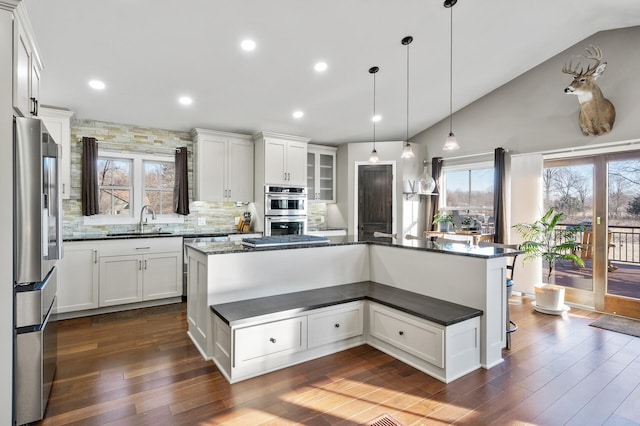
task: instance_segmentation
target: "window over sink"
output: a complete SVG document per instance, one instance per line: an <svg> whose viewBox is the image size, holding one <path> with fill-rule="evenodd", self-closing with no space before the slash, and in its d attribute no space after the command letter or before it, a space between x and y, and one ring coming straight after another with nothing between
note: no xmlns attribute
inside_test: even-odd
<svg viewBox="0 0 640 426"><path fill-rule="evenodd" d="M173 191L175 179L175 166L174 157L146 154L106 151L99 151L98 165L99 215L84 218L86 225L135 224L140 220L139 213L144 205L149 205L156 214L156 220L152 220L151 215L147 217L148 223L184 223L184 217L173 213Z"/></svg>

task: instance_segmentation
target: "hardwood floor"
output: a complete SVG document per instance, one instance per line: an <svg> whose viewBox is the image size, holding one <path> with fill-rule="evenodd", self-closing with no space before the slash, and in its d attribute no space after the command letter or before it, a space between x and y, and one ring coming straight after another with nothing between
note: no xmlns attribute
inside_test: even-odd
<svg viewBox="0 0 640 426"><path fill-rule="evenodd" d="M232 385L226 382L212 362L205 362L187 337L185 312L151 314L143 312L135 319L84 318L59 322L59 367L43 425L217 425L343 425L368 424L386 413L403 425L483 424L588 425L640 424L640 339L588 326L599 314L574 308L564 318L532 312L529 299L513 296L510 302L512 317L521 328L512 335L512 350L504 352L505 362L490 370L479 370L446 385L366 345Z"/></svg>

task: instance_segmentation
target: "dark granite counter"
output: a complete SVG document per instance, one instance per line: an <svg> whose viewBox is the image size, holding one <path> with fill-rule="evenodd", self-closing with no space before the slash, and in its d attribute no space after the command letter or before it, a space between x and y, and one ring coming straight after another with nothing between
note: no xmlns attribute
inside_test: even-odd
<svg viewBox="0 0 640 426"><path fill-rule="evenodd" d="M260 251L287 250L305 248L312 248L360 244L368 244L442 253L473 257L490 258L506 257L523 252L490 247L480 247L459 243L438 243L430 241L411 239L372 238L365 240L360 240L354 235L327 237L330 242L323 244L303 244L292 246L280 246L256 248L246 247L237 242L221 242L190 244L187 245L207 255L235 253L247 253Z"/></svg>
<svg viewBox="0 0 640 426"><path fill-rule="evenodd" d="M482 310L472 308L374 282L363 282L322 288L273 296L256 298L234 302L213 305L209 308L228 325L237 325L247 320L266 315L278 313L294 314L324 307L360 300L370 300L444 326L449 326L484 314Z"/></svg>
<svg viewBox="0 0 640 426"><path fill-rule="evenodd" d="M141 234L134 231L126 231L108 234L103 232L87 233L78 233L71 235L63 235L63 241L85 241L106 240L123 239L146 238L180 237L185 238L216 237L232 235L250 235L261 234L256 232L239 232L235 231L225 232L199 231L191 229L185 230L177 230L169 232L162 232L150 230Z"/></svg>

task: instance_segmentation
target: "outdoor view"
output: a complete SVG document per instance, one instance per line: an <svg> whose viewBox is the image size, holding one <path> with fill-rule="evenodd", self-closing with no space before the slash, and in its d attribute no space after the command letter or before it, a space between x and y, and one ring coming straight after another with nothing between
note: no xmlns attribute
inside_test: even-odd
<svg viewBox="0 0 640 426"><path fill-rule="evenodd" d="M585 230L578 235L577 241L580 245L579 255L585 262L586 267L582 269L576 267L569 262L560 262L555 283L591 291L593 287L592 276L593 246L592 232L594 191L603 190L607 191L608 207L608 260L608 293L620 296L639 297L640 291L637 284L640 280L640 160L608 161L608 186L603 182L594 182L592 165L577 165L545 168L543 174L545 212L549 207L566 214L564 224L568 226L583 225Z"/></svg>
<svg viewBox="0 0 640 426"><path fill-rule="evenodd" d="M130 210L133 196L134 178L133 161L128 159L99 158L98 165L99 207L100 214L111 215L132 215ZM158 214L171 214L173 210L173 190L175 178L175 167L173 162L149 161L143 161L142 192L143 196L142 205L148 204Z"/></svg>
<svg viewBox="0 0 640 426"><path fill-rule="evenodd" d="M446 211L456 217L456 228L460 229L464 220L468 216L479 221L484 231L492 234L493 220L493 189L494 169L492 168L471 169L463 170L444 170L446 196L444 202Z"/></svg>

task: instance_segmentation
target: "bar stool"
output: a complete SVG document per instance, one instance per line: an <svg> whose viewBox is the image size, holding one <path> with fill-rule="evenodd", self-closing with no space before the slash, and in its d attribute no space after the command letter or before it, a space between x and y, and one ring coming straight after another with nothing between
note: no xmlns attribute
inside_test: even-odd
<svg viewBox="0 0 640 426"><path fill-rule="evenodd" d="M517 256L517 254L510 258L510 262L506 265L507 273L505 286L506 298L506 316L505 314L506 322L506 349L511 349L511 333L512 333L518 330L518 325L510 319L509 297L511 296L514 282L513 279ZM519 245L513 245L496 243L484 241L480 241L478 245L481 247L490 247L519 250Z"/></svg>

